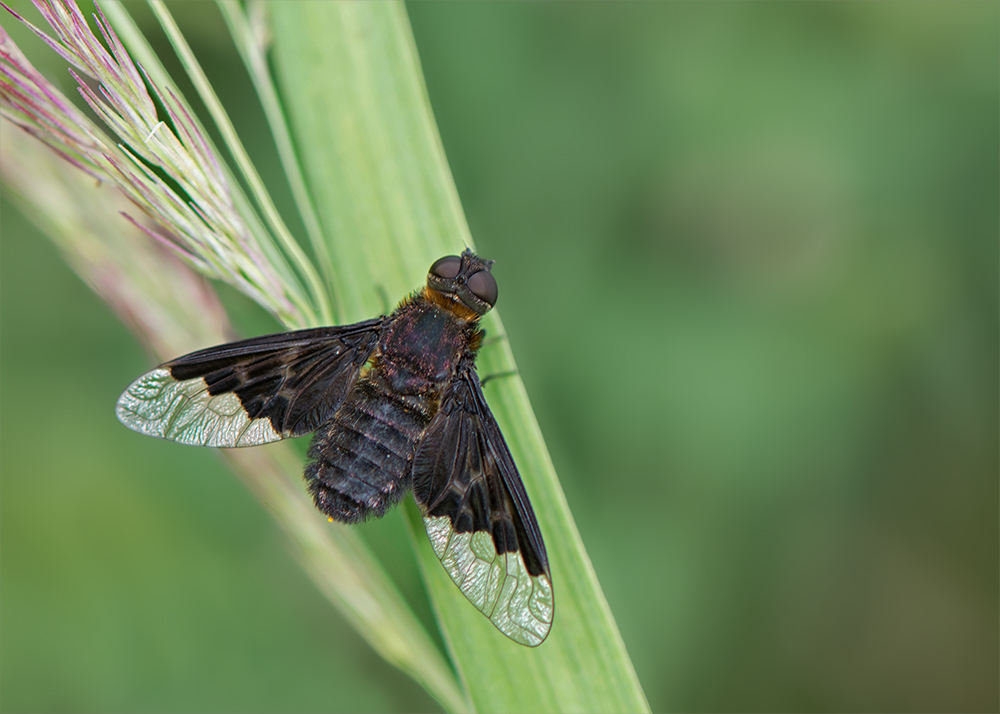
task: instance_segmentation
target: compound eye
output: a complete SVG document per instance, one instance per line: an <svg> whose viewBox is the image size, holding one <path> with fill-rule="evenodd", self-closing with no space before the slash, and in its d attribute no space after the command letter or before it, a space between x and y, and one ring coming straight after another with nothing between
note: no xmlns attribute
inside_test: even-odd
<svg viewBox="0 0 1000 714"><path fill-rule="evenodd" d="M491 306L495 305L498 295L498 288L494 277L487 270L482 270L469 277L466 284L473 294L478 298Z"/></svg>
<svg viewBox="0 0 1000 714"><path fill-rule="evenodd" d="M451 279L457 277L461 269L462 259L458 256L447 256L439 259L431 266L429 272L439 278L446 279Z"/></svg>

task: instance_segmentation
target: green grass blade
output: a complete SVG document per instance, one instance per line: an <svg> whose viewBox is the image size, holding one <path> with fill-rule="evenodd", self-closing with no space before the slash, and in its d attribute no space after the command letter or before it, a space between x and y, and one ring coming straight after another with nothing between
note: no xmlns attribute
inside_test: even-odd
<svg viewBox="0 0 1000 714"><path fill-rule="evenodd" d="M408 21L401 3L276 3L271 5L276 69L289 119L334 263L332 267L342 291L347 319L361 319L382 309L379 286L394 298L421 284L431 262L442 255L459 252L471 240L430 109ZM555 624L547 641L533 651L508 641L461 596L432 554L413 504L407 509L426 582L448 645L475 708L480 711L646 711L648 706L570 514L519 377L493 381L485 390L531 495L552 561L556 606ZM484 348L481 369L486 373L516 368L506 341ZM503 334L499 317L492 313L486 324L492 334Z"/></svg>
<svg viewBox="0 0 1000 714"><path fill-rule="evenodd" d="M213 119L272 231L308 285L320 322L328 325L332 320L327 291L321 282L314 266L298 244L281 218L221 103L165 4L159 0L150 0L151 7Z"/></svg>
<svg viewBox="0 0 1000 714"><path fill-rule="evenodd" d="M257 16L251 14L254 9L263 10L262 6L255 5L245 11L243 6L235 0L218 0L217 4L224 18L257 93L272 133L290 188L318 262L319 271L326 277L328 286L333 294L333 308L335 316L342 322L344 317L336 314L339 302L336 295L336 283L332 280L331 263L326 244L322 239L322 232L312 199L308 192L302 170L268 65L262 41L255 29Z"/></svg>

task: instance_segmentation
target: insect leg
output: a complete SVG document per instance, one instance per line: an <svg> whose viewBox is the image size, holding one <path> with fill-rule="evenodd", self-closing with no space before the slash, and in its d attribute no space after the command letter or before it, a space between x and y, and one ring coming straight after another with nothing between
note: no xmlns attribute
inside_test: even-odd
<svg viewBox="0 0 1000 714"><path fill-rule="evenodd" d="M507 335L504 333L501 334L485 337L482 342L481 347L483 347L500 342L507 339Z"/></svg>
<svg viewBox="0 0 1000 714"><path fill-rule="evenodd" d="M496 378L501 378L513 376L517 374L517 370L506 370L508 371L499 372L488 375L481 379L480 382L481 386L485 386L488 382Z"/></svg>

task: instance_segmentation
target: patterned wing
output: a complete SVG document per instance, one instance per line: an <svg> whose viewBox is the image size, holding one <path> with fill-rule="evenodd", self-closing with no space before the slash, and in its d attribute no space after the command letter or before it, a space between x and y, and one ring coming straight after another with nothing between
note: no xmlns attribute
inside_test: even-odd
<svg viewBox="0 0 1000 714"><path fill-rule="evenodd" d="M116 411L121 423L141 433L186 444L219 447L252 446L312 432L332 415L358 379L359 372L375 348L384 323L383 317L350 325L302 330L250 339L209 348L175 359L140 377L120 396Z"/></svg>
<svg viewBox="0 0 1000 714"><path fill-rule="evenodd" d="M549 566L540 531L516 467L497 424L484 399L478 378L470 363L463 368L443 396L440 410L428 427L415 455L413 470L414 495L423 512L426 531L438 558L465 596L508 637L527 646L537 646L546 638L553 622L554 602Z"/></svg>

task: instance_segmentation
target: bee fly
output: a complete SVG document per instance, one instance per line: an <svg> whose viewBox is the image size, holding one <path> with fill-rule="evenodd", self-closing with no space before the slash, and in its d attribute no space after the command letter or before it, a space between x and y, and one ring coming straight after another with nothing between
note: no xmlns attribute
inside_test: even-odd
<svg viewBox="0 0 1000 714"><path fill-rule="evenodd" d="M497 302L497 287L490 265L466 248L462 255L442 257L430 267L426 287L405 298L392 314L350 325L302 330L249 339L209 348L172 360L137 379L119 398L116 415L125 426L144 434L192 445L219 447L252 446L315 432L304 477L318 509L339 522L354 523L382 515L412 488L436 556L465 596L503 633L520 644L536 646L547 637L555 613L550 570L540 530L507 445L484 397L474 362L484 334L477 323Z"/></svg>

